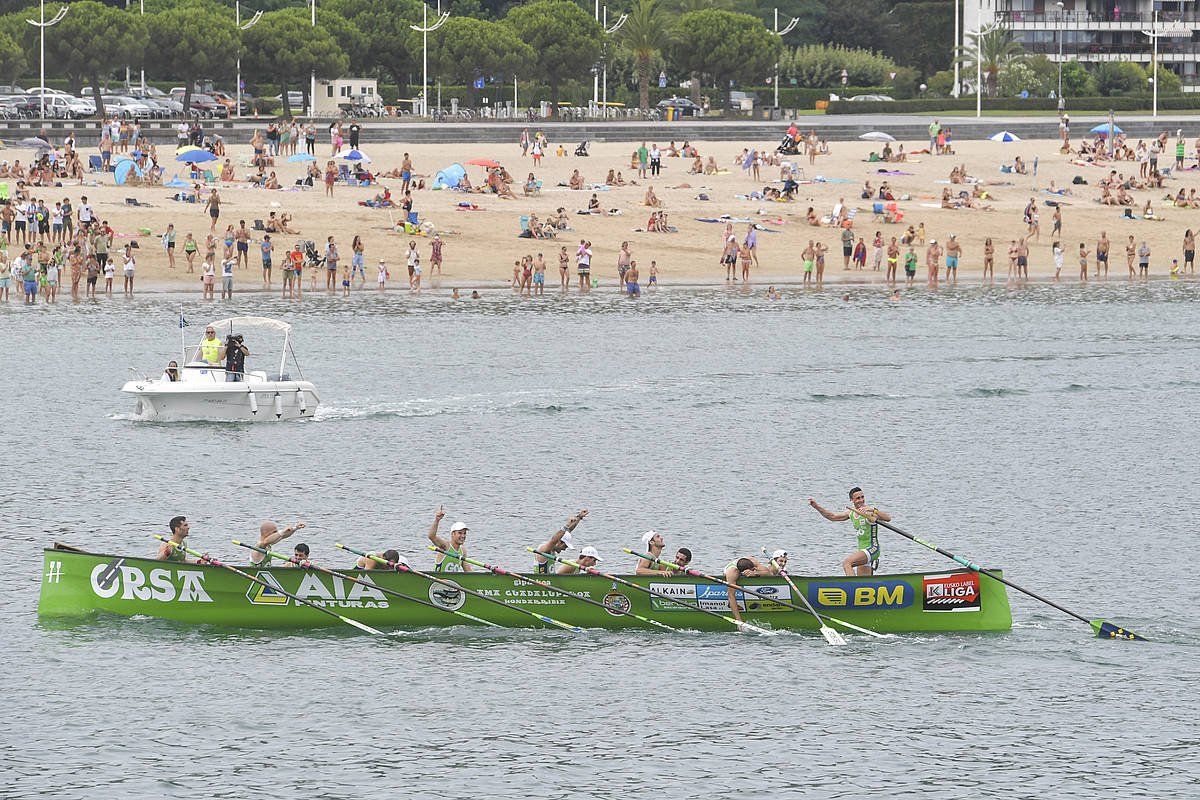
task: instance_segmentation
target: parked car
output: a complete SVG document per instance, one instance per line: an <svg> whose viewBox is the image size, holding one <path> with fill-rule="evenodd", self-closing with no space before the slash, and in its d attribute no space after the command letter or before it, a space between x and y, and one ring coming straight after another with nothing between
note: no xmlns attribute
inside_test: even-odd
<svg viewBox="0 0 1200 800"><path fill-rule="evenodd" d="M204 94L192 94L190 99L191 103L191 110L206 118L215 118L228 119L230 110L210 95Z"/></svg>
<svg viewBox="0 0 1200 800"><path fill-rule="evenodd" d="M17 116L21 118L37 118L40 113L39 99L20 93L3 97L3 101L6 106L10 107Z"/></svg>
<svg viewBox="0 0 1200 800"><path fill-rule="evenodd" d="M295 110L302 108L304 103L304 93L301 91L288 91L288 102L292 109ZM275 102L283 103L282 95L277 95L272 98Z"/></svg>
<svg viewBox="0 0 1200 800"><path fill-rule="evenodd" d="M0 85L0 96L12 96L22 94L26 91L22 87L15 85Z"/></svg>
<svg viewBox="0 0 1200 800"><path fill-rule="evenodd" d="M101 97L107 113L115 114L124 119L141 118L153 118L157 116L154 110L140 101L126 96L111 95Z"/></svg>
<svg viewBox="0 0 1200 800"><path fill-rule="evenodd" d="M688 98L674 97L661 100L656 104L656 108L663 110L670 108L676 109L676 113L681 116L699 116L702 112L702 108Z"/></svg>
<svg viewBox="0 0 1200 800"><path fill-rule="evenodd" d="M893 102L894 98L886 95L874 94L865 94L863 95L858 95L848 98L848 101L853 102Z"/></svg>

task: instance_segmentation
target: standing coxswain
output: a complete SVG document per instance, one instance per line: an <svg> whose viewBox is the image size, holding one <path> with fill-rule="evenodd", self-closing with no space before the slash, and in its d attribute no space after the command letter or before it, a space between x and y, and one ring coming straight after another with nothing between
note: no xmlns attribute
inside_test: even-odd
<svg viewBox="0 0 1200 800"><path fill-rule="evenodd" d="M444 508L439 506L432 524L427 535L431 543L442 552L437 553L434 572L468 572L473 570L467 561L463 560L467 554L465 544L468 533L468 526L462 522L458 522L452 525L449 542L438 535L439 524L445 515Z"/></svg>
<svg viewBox="0 0 1200 800"><path fill-rule="evenodd" d="M855 487L850 490L849 495L852 505L842 512L832 512L822 507L813 498L809 499L809 504L828 520L836 522L850 521L857 532L858 550L842 560L843 571L847 575L869 576L877 572L880 550L878 540L878 521L890 522L892 518L889 514L866 504L864 491L860 488Z"/></svg>
<svg viewBox="0 0 1200 800"><path fill-rule="evenodd" d="M554 572L553 565L556 560L546 555L554 556L572 548L572 533L576 527L588 513L588 509L584 509L568 520L565 526L557 530L548 540L537 546L534 552L535 574L549 574Z"/></svg>

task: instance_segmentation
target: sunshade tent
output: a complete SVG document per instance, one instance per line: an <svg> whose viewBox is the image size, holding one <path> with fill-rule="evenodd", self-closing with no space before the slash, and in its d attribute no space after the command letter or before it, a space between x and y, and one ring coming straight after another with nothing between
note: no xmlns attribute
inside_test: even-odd
<svg viewBox="0 0 1200 800"><path fill-rule="evenodd" d="M132 173L141 179L145 174L133 159L127 157L120 160L116 165L114 169L114 180L116 185L124 185L127 181L130 174Z"/></svg>
<svg viewBox="0 0 1200 800"><path fill-rule="evenodd" d="M1022 140L1017 135L1005 130L1003 130L988 137L990 141L1001 142L1018 142Z"/></svg>
<svg viewBox="0 0 1200 800"><path fill-rule="evenodd" d="M1102 123L1092 128L1090 132L1094 134L1098 134L1104 136L1108 135L1110 127L1114 135L1119 134L1123 134L1124 132L1120 127L1114 124L1106 123Z"/></svg>
<svg viewBox="0 0 1200 800"><path fill-rule="evenodd" d="M457 188L466 173L465 169L461 164L455 163L437 172L433 184L434 188Z"/></svg>
<svg viewBox="0 0 1200 800"><path fill-rule="evenodd" d="M890 142L895 140L895 138L886 132L878 131L870 131L859 136L860 140Z"/></svg>

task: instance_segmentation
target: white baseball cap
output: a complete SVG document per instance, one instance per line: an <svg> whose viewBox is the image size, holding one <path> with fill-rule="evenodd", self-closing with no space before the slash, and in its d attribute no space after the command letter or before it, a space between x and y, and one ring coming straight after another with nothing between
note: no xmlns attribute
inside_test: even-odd
<svg viewBox="0 0 1200 800"><path fill-rule="evenodd" d="M467 531L468 527L465 523L460 521L461 522L457 522L452 526L451 531L453 533L460 531Z"/></svg>
<svg viewBox="0 0 1200 800"><path fill-rule="evenodd" d="M560 539L560 540L564 547L568 549L572 549L573 547L572 540L573 542L573 535L571 531L566 531Z"/></svg>
<svg viewBox="0 0 1200 800"><path fill-rule="evenodd" d="M771 556L772 560L774 560L787 557L787 552L782 549L776 549Z"/></svg>
<svg viewBox="0 0 1200 800"><path fill-rule="evenodd" d="M580 557L590 557L596 559L597 563L601 561L598 552L594 546L584 546L579 553Z"/></svg>
<svg viewBox="0 0 1200 800"><path fill-rule="evenodd" d="M642 534L640 541L644 546L648 546L650 542L654 537L658 535L657 531L649 530Z"/></svg>

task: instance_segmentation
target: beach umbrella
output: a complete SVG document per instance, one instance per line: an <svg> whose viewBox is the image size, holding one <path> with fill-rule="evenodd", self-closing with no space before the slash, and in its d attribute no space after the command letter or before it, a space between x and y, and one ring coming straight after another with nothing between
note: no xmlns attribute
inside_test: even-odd
<svg viewBox="0 0 1200 800"><path fill-rule="evenodd" d="M372 163L372 159L360 150L354 149L350 149L352 150L344 151L338 155L342 160L355 161L363 163Z"/></svg>
<svg viewBox="0 0 1200 800"><path fill-rule="evenodd" d="M473 165L488 168L499 168L501 164L491 159L478 158L467 161L467 165Z"/></svg>
<svg viewBox="0 0 1200 800"><path fill-rule="evenodd" d="M1103 123L1092 128L1090 132L1094 134L1098 134L1102 136L1107 136L1111 127L1114 134L1124 134L1123 130L1115 124Z"/></svg>
<svg viewBox="0 0 1200 800"><path fill-rule="evenodd" d="M858 138L862 140L888 142L896 141L894 137L884 132L878 131L872 131L862 134Z"/></svg>
<svg viewBox="0 0 1200 800"><path fill-rule="evenodd" d="M287 163L295 163L312 162L317 160L315 156L305 153L297 153L287 158Z"/></svg>
<svg viewBox="0 0 1200 800"><path fill-rule="evenodd" d="M217 157L207 150L195 150L176 155L176 161L187 163L202 163L217 160Z"/></svg>
<svg viewBox="0 0 1200 800"><path fill-rule="evenodd" d="M177 147L175 151L176 154L180 154L188 152L199 151L203 149L199 147L194 145L182 145L184 146Z"/></svg>
<svg viewBox="0 0 1200 800"><path fill-rule="evenodd" d="M1018 142L1022 140L1017 135L1005 130L1003 130L988 137L989 140L997 142Z"/></svg>
<svg viewBox="0 0 1200 800"><path fill-rule="evenodd" d="M18 143L18 147L29 148L34 148L49 149L51 146L48 141L39 137L27 137L22 139Z"/></svg>

